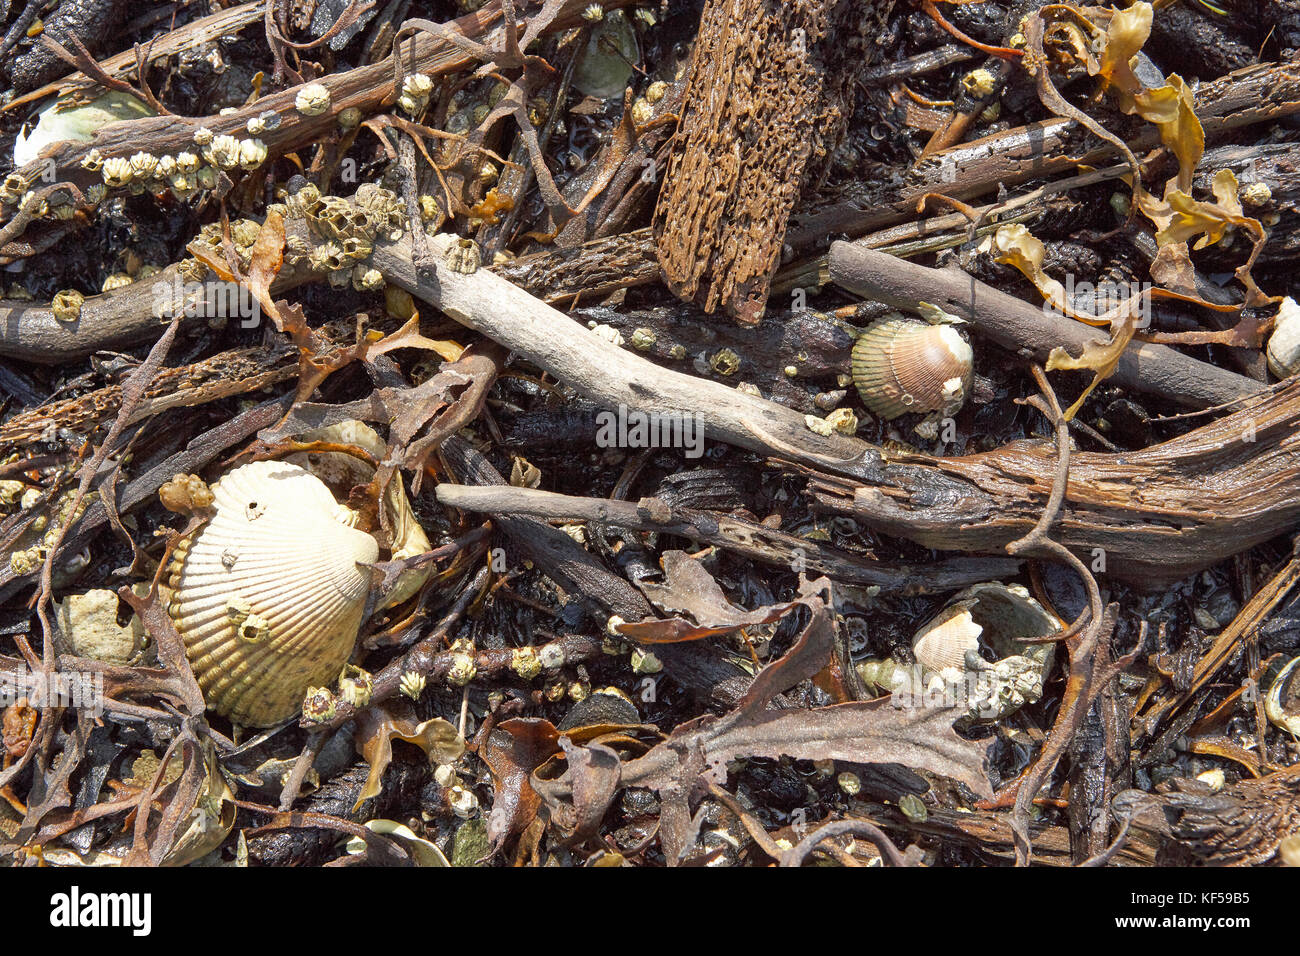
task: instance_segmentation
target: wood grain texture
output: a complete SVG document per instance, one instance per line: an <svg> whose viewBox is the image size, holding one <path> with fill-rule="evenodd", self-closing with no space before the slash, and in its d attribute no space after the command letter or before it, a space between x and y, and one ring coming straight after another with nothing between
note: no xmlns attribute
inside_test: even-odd
<svg viewBox="0 0 1300 956"><path fill-rule="evenodd" d="M772 275L779 264L787 222L800 196L823 178L853 108L852 71L867 65L873 51L872 37L894 5L892 0L802 0L783 4L774 0L710 0L704 8L689 74L681 123L654 217L657 256L667 284L679 296L713 312L721 305L742 324L755 324L763 314Z"/></svg>

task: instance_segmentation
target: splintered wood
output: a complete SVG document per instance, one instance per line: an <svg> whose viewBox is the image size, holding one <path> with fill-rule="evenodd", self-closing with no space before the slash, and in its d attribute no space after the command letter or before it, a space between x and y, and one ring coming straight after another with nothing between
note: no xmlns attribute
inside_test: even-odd
<svg viewBox="0 0 1300 956"><path fill-rule="evenodd" d="M658 260L668 286L679 296L713 313L720 304L743 325L756 324L764 312L770 281L780 261L787 221L800 196L823 179L853 109L853 71L867 66L875 49L871 39L893 7L893 0L814 0L785 3L774 0L709 0L704 9L691 64L680 128L653 219Z"/></svg>

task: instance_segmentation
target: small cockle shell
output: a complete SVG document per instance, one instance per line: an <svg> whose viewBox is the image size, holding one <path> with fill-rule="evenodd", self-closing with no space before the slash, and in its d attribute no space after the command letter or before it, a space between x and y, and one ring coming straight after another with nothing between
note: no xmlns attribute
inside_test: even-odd
<svg viewBox="0 0 1300 956"><path fill-rule="evenodd" d="M953 414L961 407L970 392L973 374L973 355L970 346L953 326L948 324L932 325L894 317L873 323L859 336L852 350L852 372L855 385L867 407L882 418L893 419L910 412Z"/></svg>
<svg viewBox="0 0 1300 956"><path fill-rule="evenodd" d="M374 537L340 521L344 513L322 480L289 462L261 461L235 468L213 486L215 517L190 540L177 548L169 580L173 595L169 611L186 646L191 664L209 707L243 726L272 726L297 712L309 687L332 683L339 675L353 647L371 585L370 572L357 563L375 563L380 551Z"/></svg>

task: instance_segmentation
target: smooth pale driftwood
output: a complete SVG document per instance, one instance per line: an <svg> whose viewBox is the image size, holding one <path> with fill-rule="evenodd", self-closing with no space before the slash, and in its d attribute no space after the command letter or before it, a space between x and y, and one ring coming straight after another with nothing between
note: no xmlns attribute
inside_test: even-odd
<svg viewBox="0 0 1300 956"><path fill-rule="evenodd" d="M467 275L452 271L440 258L420 270L413 261L409 238L375 247L372 264L389 280L464 324L519 354L595 402L612 410L624 404L628 409L663 416L689 416L702 427L705 437L771 456L791 458L829 470L841 470L857 460L877 455L874 448L863 441L839 435L819 436L808 429L803 414L715 382L664 369L593 334L572 319L504 279L482 269Z"/></svg>
<svg viewBox="0 0 1300 956"><path fill-rule="evenodd" d="M1036 360L1044 361L1052 349L1061 345L1077 358L1087 341L1104 339L1103 332L1000 291L955 268L928 268L848 242L833 242L829 256L830 279L850 292L899 308L914 310L919 302L931 303L970 322L984 336L1013 352L1028 350ZM1140 391L1161 395L1189 407L1201 408L1224 404L1262 392L1264 384L1193 358L1167 346L1135 341L1128 346L1109 381Z"/></svg>
<svg viewBox="0 0 1300 956"><path fill-rule="evenodd" d="M621 528L678 535L721 547L755 560L789 569L797 560L812 574L826 574L839 581L886 587L902 593L923 593L960 588L972 584L1012 576L1019 572L1019 560L998 558L975 559L959 558L927 565L885 564L726 514L670 506L656 498L637 502L570 496L541 490L508 486L470 486L443 484L434 489L438 501L445 506L487 514L526 515L547 520L590 521Z"/></svg>

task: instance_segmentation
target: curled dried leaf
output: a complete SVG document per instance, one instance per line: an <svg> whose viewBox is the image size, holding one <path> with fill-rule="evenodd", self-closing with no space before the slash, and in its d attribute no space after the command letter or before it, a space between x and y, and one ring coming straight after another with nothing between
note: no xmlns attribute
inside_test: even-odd
<svg viewBox="0 0 1300 956"><path fill-rule="evenodd" d="M1086 343L1080 356L1074 359L1063 347L1056 347L1050 352L1046 367L1048 371L1061 370L1092 370L1095 374L1093 380L1065 413L1065 420L1070 421L1091 392L1103 380L1113 373L1125 349L1133 337L1136 324L1135 316L1131 314L1113 329L1109 341L1091 340Z"/></svg>
<svg viewBox="0 0 1300 956"><path fill-rule="evenodd" d="M454 726L440 717L418 723L412 718L395 714L387 704L366 709L358 714L355 735L357 748L370 766L370 772L353 808L354 812L366 800L382 793L382 777L392 758L392 743L395 739L416 745L427 754L431 762L442 764L452 763L464 753L466 743Z"/></svg>

